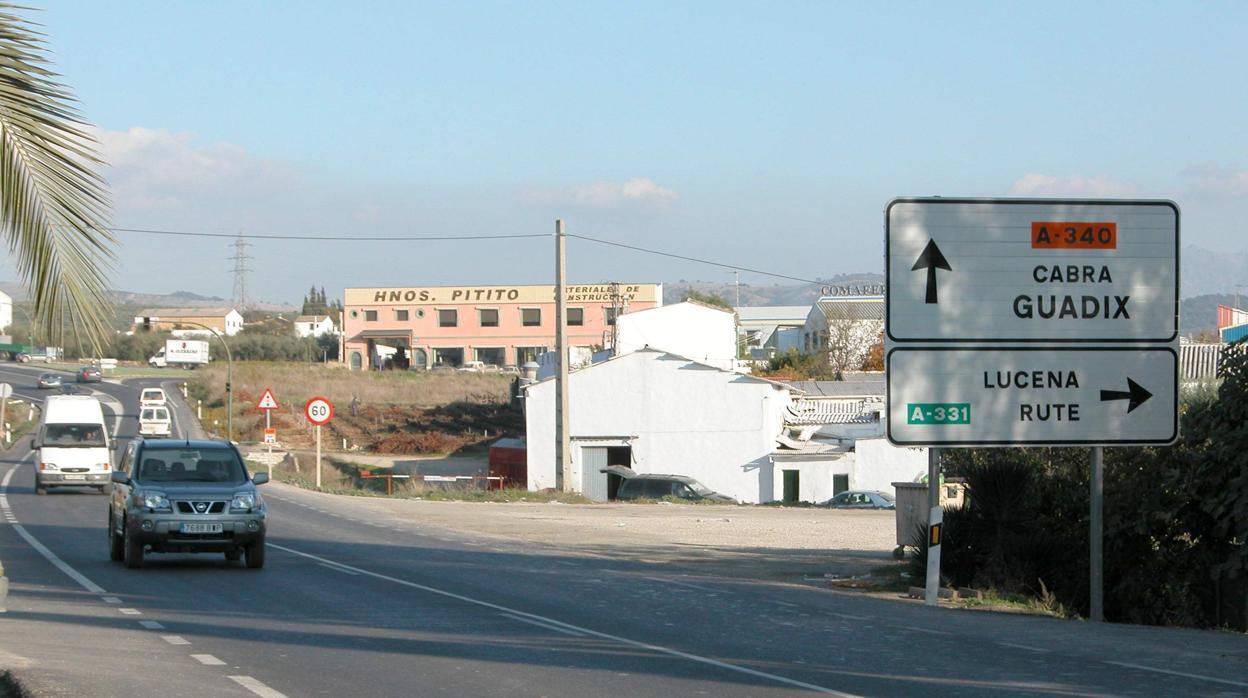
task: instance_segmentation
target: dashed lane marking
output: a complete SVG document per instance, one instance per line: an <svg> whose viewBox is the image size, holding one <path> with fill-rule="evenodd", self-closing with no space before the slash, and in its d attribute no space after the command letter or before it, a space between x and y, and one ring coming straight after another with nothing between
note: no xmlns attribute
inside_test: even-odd
<svg viewBox="0 0 1248 698"><path fill-rule="evenodd" d="M229 676L228 678L234 681L254 694L263 698L288 698L286 695L266 685L250 676Z"/></svg>
<svg viewBox="0 0 1248 698"><path fill-rule="evenodd" d="M119 604L123 602L120 598L113 596L104 596L100 598L103 602L111 604Z"/></svg>
<svg viewBox="0 0 1248 698"><path fill-rule="evenodd" d="M140 626L146 629L153 630L159 630L164 629L164 626L160 623L156 621L148 620L138 620Z"/></svg>
<svg viewBox="0 0 1248 698"><path fill-rule="evenodd" d="M142 612L137 609L131 608L119 608L119 612L125 615L142 615Z"/></svg>
<svg viewBox="0 0 1248 698"><path fill-rule="evenodd" d="M170 645L175 645L179 646L190 645L191 643L183 637L175 635L165 635L160 638Z"/></svg>
<svg viewBox="0 0 1248 698"><path fill-rule="evenodd" d="M227 663L212 655L208 654L192 654L190 656L202 664L209 666L223 666Z"/></svg>

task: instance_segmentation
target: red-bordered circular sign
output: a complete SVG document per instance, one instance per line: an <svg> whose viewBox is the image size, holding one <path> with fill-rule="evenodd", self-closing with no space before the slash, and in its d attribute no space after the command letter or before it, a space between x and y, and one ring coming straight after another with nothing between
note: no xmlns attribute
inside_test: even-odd
<svg viewBox="0 0 1248 698"><path fill-rule="evenodd" d="M321 396L317 396L310 399L305 405L304 411L307 418L311 423L318 426L322 426L328 423L332 420L334 413L334 408L332 402L327 398Z"/></svg>

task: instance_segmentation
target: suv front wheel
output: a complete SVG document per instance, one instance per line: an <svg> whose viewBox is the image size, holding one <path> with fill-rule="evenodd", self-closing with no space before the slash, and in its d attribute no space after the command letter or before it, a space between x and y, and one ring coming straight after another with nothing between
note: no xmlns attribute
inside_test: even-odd
<svg viewBox="0 0 1248 698"><path fill-rule="evenodd" d="M245 564L248 569L258 569L263 568L265 560L265 540L262 538L245 547Z"/></svg>
<svg viewBox="0 0 1248 698"><path fill-rule="evenodd" d="M123 539L123 560L125 567L133 569L137 569L143 567L144 557L144 544L139 540L134 539L129 535L128 526L124 526L122 531L125 531Z"/></svg>
<svg viewBox="0 0 1248 698"><path fill-rule="evenodd" d="M108 535L110 560L115 562L122 561L124 557L124 541L123 537L117 534L112 510L110 507L108 522Z"/></svg>

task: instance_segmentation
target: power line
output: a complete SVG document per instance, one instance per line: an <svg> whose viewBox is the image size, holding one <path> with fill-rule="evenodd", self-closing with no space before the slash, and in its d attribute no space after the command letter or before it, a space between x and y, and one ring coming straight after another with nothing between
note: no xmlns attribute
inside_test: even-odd
<svg viewBox="0 0 1248 698"><path fill-rule="evenodd" d="M123 232L156 235L213 238L283 240L328 241L445 241L468 240L487 240L549 237L549 234L510 234L488 235L436 236L332 236L213 233L193 231L181 231L150 229L118 228L105 228L112 232Z"/></svg>
<svg viewBox="0 0 1248 698"><path fill-rule="evenodd" d="M820 285L824 282L770 272L752 268L724 263L646 248L570 233L566 233L567 237L576 238L601 244L623 248L647 253L662 256L711 265L732 270L737 270L767 276L816 285Z"/></svg>

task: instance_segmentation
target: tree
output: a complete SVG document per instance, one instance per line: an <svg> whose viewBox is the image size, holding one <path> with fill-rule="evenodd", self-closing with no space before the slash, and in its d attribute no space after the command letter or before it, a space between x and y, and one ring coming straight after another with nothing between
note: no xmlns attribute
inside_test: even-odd
<svg viewBox="0 0 1248 698"><path fill-rule="evenodd" d="M0 222L15 258L15 267L30 290L38 324L49 333L64 316L72 317L74 332L98 348L110 333L109 320L112 315L107 279L113 267L115 240L105 227L111 206L104 181L95 168L102 164L94 140L75 106L74 97L49 67L43 35L34 32L11 4L0 4L0 117Z"/></svg>
<svg viewBox="0 0 1248 698"><path fill-rule="evenodd" d="M727 300L716 294L708 292L704 293L691 289L685 295L685 301L693 301L725 309L729 311L734 311L733 307Z"/></svg>

